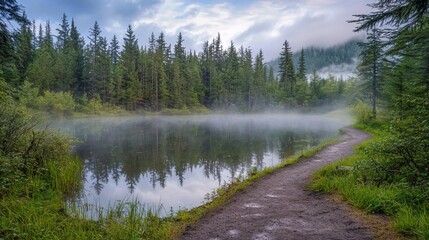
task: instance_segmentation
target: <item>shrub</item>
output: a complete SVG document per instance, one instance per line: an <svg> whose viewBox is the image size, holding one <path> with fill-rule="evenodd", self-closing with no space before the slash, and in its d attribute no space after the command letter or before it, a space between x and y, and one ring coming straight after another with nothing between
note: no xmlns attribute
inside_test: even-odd
<svg viewBox="0 0 429 240"><path fill-rule="evenodd" d="M373 119L373 116L372 111L369 105L368 105L362 101L358 101L351 109L353 114L356 118L359 124L360 123L366 123Z"/></svg>
<svg viewBox="0 0 429 240"><path fill-rule="evenodd" d="M49 91L45 91L43 95L44 96L39 96L36 100L34 107L37 109L51 113L56 114L61 114L67 116L67 115L71 115L72 113L75 109L76 105L74 101L73 97L70 93L66 92L59 92L57 93Z"/></svg>

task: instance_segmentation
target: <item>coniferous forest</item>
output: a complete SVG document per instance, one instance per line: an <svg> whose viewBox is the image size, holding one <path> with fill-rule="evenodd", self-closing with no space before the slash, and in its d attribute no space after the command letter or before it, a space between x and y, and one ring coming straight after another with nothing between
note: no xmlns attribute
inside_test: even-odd
<svg viewBox="0 0 429 240"><path fill-rule="evenodd" d="M314 72L308 80L310 69L307 68L304 50L299 55L299 61L294 65L292 51L288 42L284 42L276 70L272 66L268 66L262 50L254 51L249 48L235 46L233 41L224 46L219 33L216 38L204 43L200 51L187 50L184 46L185 36L179 33L176 43L166 43L164 32L149 35L147 42L139 40L130 24L124 36L113 36L112 40L104 37L100 26L95 22L87 36L79 32L75 22L64 14L58 26L51 26L49 20L42 26L28 20L23 12L19 12L17 16L20 27L17 31L11 32L1 58L0 78L4 79L9 85L22 90L21 101L26 103L28 107L46 111L62 111L66 113L72 111L95 112L103 106L118 107L129 110L161 111L167 109L199 109L203 108L244 112L260 111L266 109L287 109L317 106L329 103L345 96L346 82L332 78L322 79ZM123 44L118 43L121 37Z"/></svg>

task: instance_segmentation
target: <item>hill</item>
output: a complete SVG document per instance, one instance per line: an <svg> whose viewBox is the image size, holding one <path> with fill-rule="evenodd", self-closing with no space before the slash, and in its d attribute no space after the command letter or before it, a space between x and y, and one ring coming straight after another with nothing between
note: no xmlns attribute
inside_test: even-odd
<svg viewBox="0 0 429 240"><path fill-rule="evenodd" d="M330 73L336 75L336 73L339 73L347 75L347 73L351 74L356 65L357 59L361 51L359 45L358 47L358 42L362 42L362 39L354 38L344 43L340 44L330 47L325 48L321 47L315 47L315 46L304 48L304 52L306 63L307 74L309 74L314 70L318 71L321 75ZM279 57L267 63L269 66L273 66L275 74L279 71ZM301 49L294 52L293 57L294 65L297 67Z"/></svg>

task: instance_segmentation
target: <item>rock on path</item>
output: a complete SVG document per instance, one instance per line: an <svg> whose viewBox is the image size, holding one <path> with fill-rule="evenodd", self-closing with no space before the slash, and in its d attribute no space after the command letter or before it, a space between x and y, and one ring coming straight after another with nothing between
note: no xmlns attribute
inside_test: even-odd
<svg viewBox="0 0 429 240"><path fill-rule="evenodd" d="M181 239L201 239L205 240L238 239L338 239L372 239L369 229L361 226L348 212L345 207L325 198L322 194L306 190L306 186L309 182L308 178L313 172L330 163L353 153L353 146L369 138L367 134L355 129L347 128L343 140L324 149L312 157L295 164L279 170L274 173L263 178L235 196L227 205L205 216L195 225L187 229Z"/></svg>

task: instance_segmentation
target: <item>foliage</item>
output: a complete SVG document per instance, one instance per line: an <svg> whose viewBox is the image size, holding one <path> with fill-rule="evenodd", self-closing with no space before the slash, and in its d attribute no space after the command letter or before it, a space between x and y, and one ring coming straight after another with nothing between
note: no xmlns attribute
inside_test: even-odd
<svg viewBox="0 0 429 240"><path fill-rule="evenodd" d="M388 149L392 150L396 148L398 139L392 133L388 133L389 129L387 124L371 127L366 124L366 128L374 135L373 139L359 145L356 149L356 153L337 162L327 166L315 173L312 178L311 188L318 191L333 192L339 193L350 203L371 213L381 213L393 216L394 226L399 232L414 236L420 239L426 239L429 233L427 225L429 201L428 203L429 191L428 185L421 182L417 183L416 172L410 164L405 164L399 155L394 151L387 151ZM345 170L345 166L350 166L351 170Z"/></svg>
<svg viewBox="0 0 429 240"><path fill-rule="evenodd" d="M352 113L355 117L358 123L368 123L372 118L373 120L373 114L371 109L367 104L362 101L357 101L351 110Z"/></svg>
<svg viewBox="0 0 429 240"><path fill-rule="evenodd" d="M66 92L57 92L45 91L42 96L40 96L36 99L35 106L36 109L44 111L51 113L59 113L65 116L69 115L73 114L72 113L75 109L76 105L74 101L73 97L70 93Z"/></svg>

